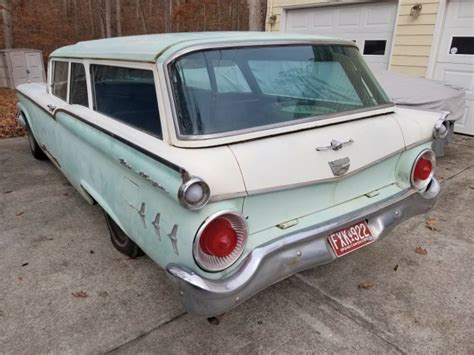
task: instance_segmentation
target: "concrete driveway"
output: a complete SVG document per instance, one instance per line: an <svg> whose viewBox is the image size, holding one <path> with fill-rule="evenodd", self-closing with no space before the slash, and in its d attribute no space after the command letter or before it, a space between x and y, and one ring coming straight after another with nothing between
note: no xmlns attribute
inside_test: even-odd
<svg viewBox="0 0 474 355"><path fill-rule="evenodd" d="M26 138L0 140L0 352L22 353L61 352L84 353L112 352L125 353L148 352L172 353L237 352L293 352L297 351L359 353L472 353L474 349L474 246L474 139L459 136L450 144L446 157L440 160L437 176L442 180L443 191L439 203L429 215L415 218L393 232L390 237L328 265L301 273L266 290L224 316L218 325L188 315L177 301L166 274L147 257L131 260L118 253L111 245L103 217L98 207L88 205L49 162L36 161L30 156Z"/></svg>

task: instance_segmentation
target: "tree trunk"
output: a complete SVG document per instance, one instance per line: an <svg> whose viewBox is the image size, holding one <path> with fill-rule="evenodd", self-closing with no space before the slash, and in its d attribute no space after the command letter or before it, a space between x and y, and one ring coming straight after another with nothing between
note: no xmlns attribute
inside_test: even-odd
<svg viewBox="0 0 474 355"><path fill-rule="evenodd" d="M141 18L143 29L143 33L146 34L147 34L147 30L145 18L143 8L140 2L140 0L137 0L137 10L139 10L139 13Z"/></svg>
<svg viewBox="0 0 474 355"><path fill-rule="evenodd" d="M90 23L90 27L92 31L92 38L94 38L96 37L95 24L93 12L92 7L92 0L89 0L88 3L89 17Z"/></svg>
<svg viewBox="0 0 474 355"><path fill-rule="evenodd" d="M106 34L104 22L104 10L102 0L99 0L98 4L99 6L99 22L101 33L101 38L105 38Z"/></svg>
<svg viewBox="0 0 474 355"><path fill-rule="evenodd" d="M265 10L264 6L266 2L263 0L247 0L249 12L249 31L264 31Z"/></svg>
<svg viewBox="0 0 474 355"><path fill-rule="evenodd" d="M11 11L12 9L10 0L0 0L0 9L2 13L3 26L4 40L4 46L6 49L14 47L13 46L13 36L11 16Z"/></svg>
<svg viewBox="0 0 474 355"><path fill-rule="evenodd" d="M165 32L167 33L171 32L170 29L171 20L170 15L170 1L172 0L164 0L164 16Z"/></svg>
<svg viewBox="0 0 474 355"><path fill-rule="evenodd" d="M74 21L75 37L75 41L78 41L79 36L78 21L78 13L77 0L74 0Z"/></svg>
<svg viewBox="0 0 474 355"><path fill-rule="evenodd" d="M105 18L106 36L107 38L112 37L111 24L111 0L105 0Z"/></svg>
<svg viewBox="0 0 474 355"><path fill-rule="evenodd" d="M116 26L117 36L121 36L122 35L121 16L121 0L116 0Z"/></svg>

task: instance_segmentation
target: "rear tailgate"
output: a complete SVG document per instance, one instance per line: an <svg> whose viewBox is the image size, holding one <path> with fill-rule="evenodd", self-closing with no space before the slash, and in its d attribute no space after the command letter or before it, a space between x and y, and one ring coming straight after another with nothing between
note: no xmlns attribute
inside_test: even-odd
<svg viewBox="0 0 474 355"><path fill-rule="evenodd" d="M395 171L399 153L405 149L404 137L393 114L382 116L268 138L229 146L233 152L240 166L248 194L244 207L244 214L251 216L265 214L267 218L260 218L258 225L253 225L253 232L295 218L306 215L365 194L391 184L395 183ZM347 158L350 162L349 170L341 177L336 177L329 163ZM332 140L343 142L350 142L337 151L330 149L317 151L318 147L323 148L329 146Z"/></svg>

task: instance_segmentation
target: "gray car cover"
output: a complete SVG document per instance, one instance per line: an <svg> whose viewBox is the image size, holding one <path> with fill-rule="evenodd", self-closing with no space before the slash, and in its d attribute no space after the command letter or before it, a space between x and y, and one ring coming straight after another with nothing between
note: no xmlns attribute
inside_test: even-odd
<svg viewBox="0 0 474 355"><path fill-rule="evenodd" d="M397 73L379 69L373 69L374 74L379 82L393 102L400 106L404 106L415 109L417 108L438 111L450 111L449 120L454 121L462 118L464 113L466 94L463 88L453 86L443 82Z"/></svg>

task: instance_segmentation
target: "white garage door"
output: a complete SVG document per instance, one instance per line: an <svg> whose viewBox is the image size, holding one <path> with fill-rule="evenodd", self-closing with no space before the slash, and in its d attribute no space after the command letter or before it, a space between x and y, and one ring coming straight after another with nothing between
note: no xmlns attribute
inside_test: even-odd
<svg viewBox="0 0 474 355"><path fill-rule="evenodd" d="M305 33L325 35L352 40L356 42L368 63L373 67L386 69L388 65L392 43L395 22L397 11L397 1L385 1L385 2L365 4L354 4L296 9L287 10L282 31L298 33Z"/></svg>
<svg viewBox="0 0 474 355"><path fill-rule="evenodd" d="M434 78L466 89L466 101L465 114L463 119L459 120L455 127L455 131L466 134L474 135L474 1L470 0L450 0L447 5L446 18L441 39L439 52L434 74Z"/></svg>

